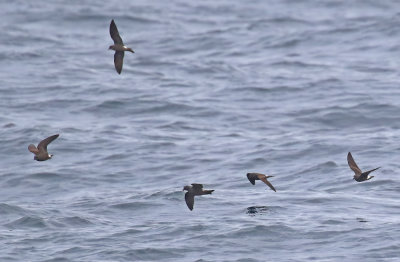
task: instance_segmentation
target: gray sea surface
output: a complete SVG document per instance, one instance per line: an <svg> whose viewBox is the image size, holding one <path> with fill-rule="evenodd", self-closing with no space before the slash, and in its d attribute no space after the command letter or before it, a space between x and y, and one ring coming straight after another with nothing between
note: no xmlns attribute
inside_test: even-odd
<svg viewBox="0 0 400 262"><path fill-rule="evenodd" d="M0 1L0 261L64 262L165 261L355 261L400 261L400 2L395 0L315 1L310 0L190 1L181 0L37 1L4 1ZM115 72L109 29L111 18L115 20L125 44L136 51L126 54L121 76ZM61 136L47 147L54 158L44 162L35 161L27 146L58 132ZM193 183L203 183L205 189L214 189L213 194L196 198L193 212L186 207L182 187ZM380 167L371 181L356 183L345 157L350 150L362 170ZM246 178L246 172L258 172L275 176L269 180L277 190L276 194L259 180L254 187Z"/></svg>

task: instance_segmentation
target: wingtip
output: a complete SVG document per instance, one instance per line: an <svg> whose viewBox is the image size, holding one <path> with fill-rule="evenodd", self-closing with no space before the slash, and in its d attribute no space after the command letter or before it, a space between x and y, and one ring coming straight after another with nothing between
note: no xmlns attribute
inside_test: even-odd
<svg viewBox="0 0 400 262"><path fill-rule="evenodd" d="M276 192L276 189L273 187L268 187L275 192ZM268 190L268 189L269 188L265 189Z"/></svg>
<svg viewBox="0 0 400 262"><path fill-rule="evenodd" d="M57 139L59 136L59 134L55 134L55 135L50 136L54 138L52 139Z"/></svg>

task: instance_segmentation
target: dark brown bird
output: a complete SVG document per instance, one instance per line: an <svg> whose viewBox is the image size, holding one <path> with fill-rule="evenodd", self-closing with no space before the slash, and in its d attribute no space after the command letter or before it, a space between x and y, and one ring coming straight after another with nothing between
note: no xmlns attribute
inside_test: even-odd
<svg viewBox="0 0 400 262"><path fill-rule="evenodd" d="M201 195L210 194L215 190L203 190L203 185L201 184L194 184L193 182L192 186L184 186L183 190L187 190L188 192L185 193L185 200L188 207L191 211L193 210L194 202L194 196Z"/></svg>
<svg viewBox="0 0 400 262"><path fill-rule="evenodd" d="M51 136L43 140L39 143L37 149L35 145L31 144L28 146L28 150L34 154L35 154L34 159L35 160L40 161L44 161L52 158L53 155L52 154L48 154L47 147L52 141L59 137L59 134L58 134Z"/></svg>
<svg viewBox="0 0 400 262"><path fill-rule="evenodd" d="M110 35L114 42L114 45L109 46L109 49L114 50L115 50L114 59L115 68L119 75L121 73L123 65L124 52L127 51L134 53L134 51L130 48L126 47L123 43L122 39L119 33L116 25L114 21L113 19L110 24Z"/></svg>
<svg viewBox="0 0 400 262"><path fill-rule="evenodd" d="M247 177L250 182L254 185L255 185L255 180L260 180L264 182L267 185L274 191L276 192L275 187L274 189L273 185L266 179L274 176L267 176L263 174L259 173L247 173Z"/></svg>
<svg viewBox="0 0 400 262"><path fill-rule="evenodd" d="M349 167L353 170L355 174L353 178L355 180L358 182L361 182L372 179L375 176L369 176L370 173L380 168L380 167L364 172L362 172L355 162L350 152L349 152L347 156L347 159Z"/></svg>

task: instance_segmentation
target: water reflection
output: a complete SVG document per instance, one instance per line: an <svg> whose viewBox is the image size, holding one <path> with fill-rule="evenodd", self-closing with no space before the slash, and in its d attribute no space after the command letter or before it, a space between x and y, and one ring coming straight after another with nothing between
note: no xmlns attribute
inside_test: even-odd
<svg viewBox="0 0 400 262"><path fill-rule="evenodd" d="M269 209L267 206L252 206L247 208L247 212L245 212L251 216L255 216L257 214L261 215L267 213Z"/></svg>

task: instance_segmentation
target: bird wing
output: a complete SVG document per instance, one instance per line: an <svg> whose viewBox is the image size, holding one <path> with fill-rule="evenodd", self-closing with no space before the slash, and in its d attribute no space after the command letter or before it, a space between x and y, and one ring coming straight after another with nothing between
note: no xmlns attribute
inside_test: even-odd
<svg viewBox="0 0 400 262"><path fill-rule="evenodd" d="M366 179L367 177L368 179L368 175L372 172L380 168L380 167L373 169L362 173L361 176L362 177Z"/></svg>
<svg viewBox="0 0 400 262"><path fill-rule="evenodd" d="M276 192L276 191L272 184L268 181L266 177L264 176L260 177L262 176L259 176L259 179L265 183L267 185L274 191Z"/></svg>
<svg viewBox="0 0 400 262"><path fill-rule="evenodd" d="M247 177L248 179L251 183L251 184L255 185L255 181L256 175L255 173L247 173Z"/></svg>
<svg viewBox="0 0 400 262"><path fill-rule="evenodd" d="M194 202L194 194L192 194L188 192L186 193L185 194L185 200L188 207L191 211L193 210Z"/></svg>
<svg viewBox="0 0 400 262"><path fill-rule="evenodd" d="M51 143L54 140L59 137L59 134L58 134L51 136L41 141L38 145L38 150L41 151L47 152L47 145Z"/></svg>
<svg viewBox="0 0 400 262"><path fill-rule="evenodd" d="M193 183L195 184L190 184L192 185L194 190L202 190L203 186L202 184L197 184Z"/></svg>
<svg viewBox="0 0 400 262"><path fill-rule="evenodd" d="M357 176L361 175L362 173L361 169L358 167L353 158L350 152L349 151L347 158L348 164L349 166L354 172Z"/></svg>
<svg viewBox="0 0 400 262"><path fill-rule="evenodd" d="M121 38L116 25L113 19L110 24L110 35L114 42L114 44L124 45L123 44L122 38Z"/></svg>
<svg viewBox="0 0 400 262"><path fill-rule="evenodd" d="M124 52L122 51L116 51L114 55L114 62L115 68L119 75L121 73L123 65Z"/></svg>
<svg viewBox="0 0 400 262"><path fill-rule="evenodd" d="M34 154L37 155L35 154L39 154L39 150L37 149L35 145L31 144L28 146L28 150Z"/></svg>

